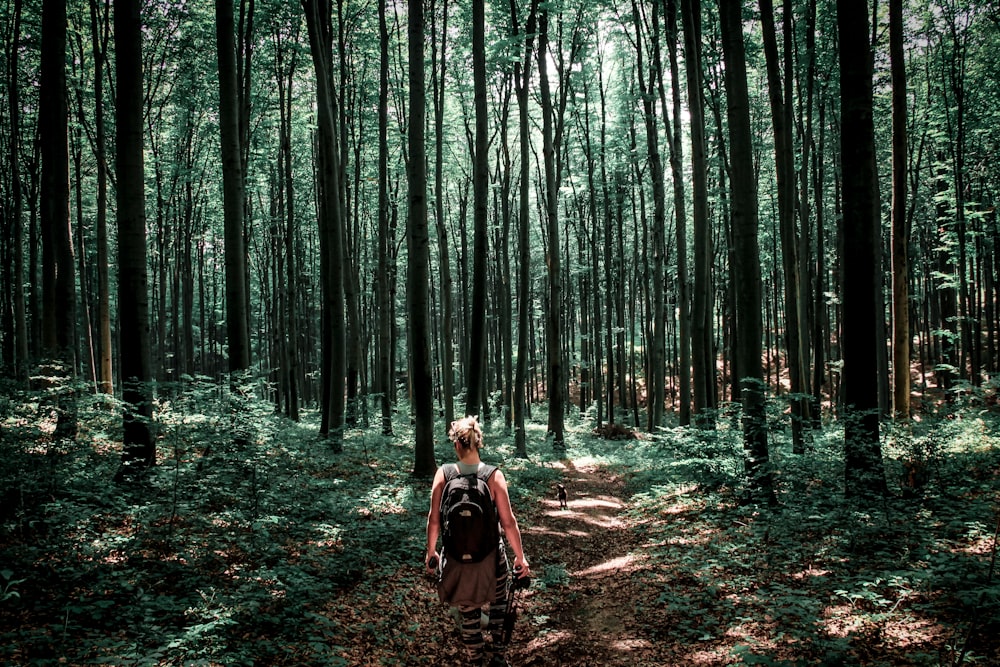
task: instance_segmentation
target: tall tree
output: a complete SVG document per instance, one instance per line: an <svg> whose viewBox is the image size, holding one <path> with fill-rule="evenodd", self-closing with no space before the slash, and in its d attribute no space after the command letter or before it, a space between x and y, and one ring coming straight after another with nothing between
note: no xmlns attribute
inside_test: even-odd
<svg viewBox="0 0 1000 667"><path fill-rule="evenodd" d="M340 192L340 173L337 125L337 98L334 88L332 71L331 8L328 0L303 0L312 58L316 77L317 111L317 180L320 245L320 266L323 301L322 314L322 417L320 431L332 440L332 447L335 452L341 452L345 420L346 356L347 341L345 320L344 259L344 236Z"/></svg>
<svg viewBox="0 0 1000 667"><path fill-rule="evenodd" d="M142 45L141 0L120 0L115 4L114 25L116 61L116 192L118 239L118 296L120 367L122 386L124 432L121 477L155 464L155 444L152 428L152 361L150 337L145 227L146 223L143 136L144 91L142 68Z"/></svg>
<svg viewBox="0 0 1000 667"><path fill-rule="evenodd" d="M906 213L908 168L907 147L907 100L905 59L903 47L903 21L902 0L889 0L889 19L890 63L892 83L892 183L891 228L893 343L893 412L895 417L905 422L910 417L910 392L909 259L909 237Z"/></svg>
<svg viewBox="0 0 1000 667"><path fill-rule="evenodd" d="M875 152L873 110L872 53L869 34L868 5L867 0L837 0L837 18L841 89L841 162L843 177L843 200L842 237L850 241L850 257L842 257L841 266L851 267L842 272L842 314L841 331L843 358L843 395L845 422L845 471L846 491L849 496L882 494L886 489L879 436L879 422L877 345L883 344L875 334L881 313L878 254L880 249L875 174Z"/></svg>
<svg viewBox="0 0 1000 667"><path fill-rule="evenodd" d="M686 72L692 153L692 204L694 239L694 274L692 320L692 347L694 402L698 420L702 426L710 426L713 420L708 414L716 405L714 337L712 323L712 240L708 201L704 106L702 97L701 32L701 0L681 0L686 60Z"/></svg>
<svg viewBox="0 0 1000 667"><path fill-rule="evenodd" d="M759 0L772 123L774 131L774 143L779 221L779 234L781 241L785 314L784 333L786 354L792 394L791 402L793 449L797 454L805 451L803 431L808 407L805 399L808 387L806 377L805 339L802 328L805 320L800 281L799 241L796 226L796 204L792 125L792 100L790 94L784 94L777 44L772 0ZM785 30L785 52L788 57L795 46L790 43L791 31ZM791 22L791 8L786 4L783 20L788 26ZM786 70L784 91L790 92L791 72Z"/></svg>
<svg viewBox="0 0 1000 667"><path fill-rule="evenodd" d="M9 65L8 84L9 122L10 135L8 147L11 185L10 196L11 251L13 255L11 286L12 296L14 349L13 354L14 376L19 380L26 380L28 376L29 347L24 286L23 196L20 168L20 106L19 66L22 4L21 0L15 0L12 11L7 61Z"/></svg>
<svg viewBox="0 0 1000 667"><path fill-rule="evenodd" d="M448 227L445 220L444 173L444 151L445 137L444 126L447 53L448 37L448 0L444 0L441 11L442 17L439 43L436 35L432 33L432 61L434 67L433 86L435 160L434 167L434 202L439 254L441 321L441 343L442 347L441 374L442 395L446 428L454 420L454 347L453 335L454 317L453 280L451 266L451 249L448 237ZM432 32L436 33L436 15L432 20Z"/></svg>
<svg viewBox="0 0 1000 667"><path fill-rule="evenodd" d="M378 245L377 304L378 332L376 388L379 394L381 411L381 430L384 435L392 435L392 394L391 389L393 381L392 366L392 312L389 269L389 254L391 244L389 225L388 158L389 154L388 137L389 89L389 35L386 14L386 4L391 0L378 0L380 47L378 118Z"/></svg>
<svg viewBox="0 0 1000 667"><path fill-rule="evenodd" d="M564 445L564 371L562 363L562 303L561 248L558 211L557 144L555 137L554 118L555 114L550 86L548 70L549 50L549 24L550 6L539 6L538 22L538 56L539 88L543 121L542 133L545 186L544 191L544 211L546 220L548 284L548 309L546 325L548 416L548 433L553 439L554 446L561 449Z"/></svg>
<svg viewBox="0 0 1000 667"><path fill-rule="evenodd" d="M530 191L530 159L531 155L529 113L528 105L531 74L531 60L539 0L530 0L524 32L520 30L516 0L510 0L512 31L515 37L522 37L524 41L522 58L514 63L514 71L518 109L519 147L518 244L519 265L518 272L518 342L517 361L515 369L513 406L516 453L521 457L527 457L525 422L528 359L531 354L530 316L531 312L530 281L529 207Z"/></svg>
<svg viewBox="0 0 1000 667"><path fill-rule="evenodd" d="M59 373L68 380L76 376L76 349L75 338L76 300L75 269L69 217L69 163L66 77L67 19L65 0L44 0L42 7L42 40L39 122L41 134L41 188L40 215L43 245L43 348L49 361L56 363ZM68 386L63 388L59 400L57 436L75 438L77 426Z"/></svg>
<svg viewBox="0 0 1000 667"><path fill-rule="evenodd" d="M664 0L665 6L671 87L672 127L668 125L670 149L669 159L672 173L675 225L675 236L677 272L676 279L678 330L677 334L679 401L678 419L681 426L689 426L691 413L691 356L690 285L688 277L687 246L687 223L685 185L683 166L683 137L681 120L683 112L681 99L682 89L678 63L679 33L677 19L677 0Z"/></svg>
<svg viewBox="0 0 1000 667"><path fill-rule="evenodd" d="M740 376L735 378L742 403L745 459L745 467L750 491L773 501L772 480L767 466L769 458L765 409L763 371L761 366L762 330L761 312L762 306L756 182L753 165L753 145L750 127L750 112L742 22L742 2L721 2L720 7L721 33L725 62L725 75L730 146L732 236L734 245L732 274L736 295L736 363Z"/></svg>
<svg viewBox="0 0 1000 667"><path fill-rule="evenodd" d="M473 215L473 283L469 340L469 352L467 382L467 415L479 415L482 408L486 358L486 300L488 225L489 155L485 37L485 11L484 0L472 0L472 45L475 125L475 143L473 173L473 192L474 196Z"/></svg>
<svg viewBox="0 0 1000 667"><path fill-rule="evenodd" d="M230 373L244 371L250 367L250 348L248 310L246 251L244 240L244 183L240 125L240 99L238 86L234 26L234 13L232 0L216 0L215 5L220 97L220 127L223 173L225 264L226 288L226 315Z"/></svg>
<svg viewBox="0 0 1000 667"><path fill-rule="evenodd" d="M651 59L647 82L643 63L642 20L638 2L632 0L633 20L636 32L636 58L646 135L647 156L652 184L654 206L651 237L653 258L652 273L653 308L652 317L653 342L650 354L649 405L648 427L651 431L662 425L665 399L666 318L665 313L665 198L662 162L659 147L659 133L656 116L656 82L660 79L658 50L659 28L657 2L652 9L652 24L650 40L657 43L656 54Z"/></svg>
<svg viewBox="0 0 1000 667"><path fill-rule="evenodd" d="M431 361L429 282L429 239L426 192L427 184L425 134L426 102L424 59L424 38L425 32L423 0L417 0L409 5L408 20L410 86L409 91L408 147L409 153L408 175L409 185L409 203L407 236L409 257L407 268L407 309L409 320L410 373L413 395L415 444L414 477L431 477L436 470L434 451L434 418Z"/></svg>
<svg viewBox="0 0 1000 667"><path fill-rule="evenodd" d="M104 119L104 95L105 53L109 34L110 4L105 1L103 15L99 10L98 0L90 0L90 15L95 75L94 84L94 139L97 162L97 225L98 323L99 351L98 375L100 391L109 394L113 393L111 324L107 218L107 184L106 129Z"/></svg>

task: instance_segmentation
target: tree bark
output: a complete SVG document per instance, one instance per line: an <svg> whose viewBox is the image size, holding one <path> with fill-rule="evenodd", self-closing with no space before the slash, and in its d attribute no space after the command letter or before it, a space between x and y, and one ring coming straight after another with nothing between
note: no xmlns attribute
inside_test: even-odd
<svg viewBox="0 0 1000 667"><path fill-rule="evenodd" d="M472 300L470 318L468 371L466 415L480 415L483 405L484 368L486 361L486 302L488 223L489 158L485 36L485 13L484 0L472 0L472 47L475 126L475 143L473 173L473 271Z"/></svg>
<svg viewBox="0 0 1000 667"><path fill-rule="evenodd" d="M889 0L890 63L892 82L892 224L891 254L892 260L893 363L893 413L896 419L906 423L910 416L910 371L909 280L909 238L906 215L907 189L907 100L905 58L903 48L903 21L902 0Z"/></svg>
<svg viewBox="0 0 1000 667"><path fill-rule="evenodd" d="M410 3L408 17L409 57L410 77L408 135L409 160L408 171L409 188L407 290L407 308L409 319L410 368L415 422L414 428L415 446L413 475L417 477L430 477L437 471L434 450L434 419L431 362L429 283L429 240L426 192L427 185L425 135L426 100L424 62L424 9L422 0Z"/></svg>
<svg viewBox="0 0 1000 667"><path fill-rule="evenodd" d="M393 435L392 416L392 310L389 269L389 254L392 241L389 230L388 161L388 106L389 84L389 36L386 17L386 5L389 0L378 0L380 46L378 128L379 153L378 160L378 258L377 290L378 333L376 390L379 394L381 413L381 433L388 436Z"/></svg>
<svg viewBox="0 0 1000 667"><path fill-rule="evenodd" d="M737 311L736 365L741 377L735 378L743 406L745 469L751 493L769 501L775 500L769 464L763 374L761 363L762 330L761 315L762 305L756 186L753 167L753 150L742 24L742 3L722 2L720 8L722 42L724 53L732 173L731 182L731 204L734 265L731 278L735 284Z"/></svg>
<svg viewBox="0 0 1000 667"><path fill-rule="evenodd" d="M24 290L23 199L20 169L20 92L18 71L22 0L15 0L11 15L9 60L10 66L10 75L8 79L9 125L10 129L9 152L11 185L10 208L12 231L11 235L13 262L13 273L11 282L14 331L13 369L15 378L20 381L27 381L29 365L29 341L26 312L27 307Z"/></svg>
<svg viewBox="0 0 1000 667"><path fill-rule="evenodd" d="M686 60L687 87L692 149L692 190L694 238L694 295L692 313L692 345L694 401L698 423L703 427L710 427L715 423L710 411L716 407L714 338L712 331L712 254L711 223L708 212L707 172L704 113L701 89L702 82L701 49L701 0L681 0Z"/></svg>
<svg viewBox="0 0 1000 667"><path fill-rule="evenodd" d="M655 85L659 77L659 58L653 57L650 66L647 84L644 78L642 31L643 24L638 2L632 0L633 20L636 32L636 57L646 134L646 148L654 205L651 237L653 258L651 284L653 295L652 332L653 337L649 365L649 405L648 430L653 431L662 425L665 399L665 367L666 351L665 280L664 276L665 254L665 199L662 162L659 149L659 133L656 122L655 107L656 102ZM659 24L656 3L651 10L653 15L650 40L659 42Z"/></svg>
<svg viewBox="0 0 1000 667"><path fill-rule="evenodd" d="M148 280L146 256L143 127L144 92L141 65L142 28L140 14L141 0L118 0L114 13L117 97L116 110L116 157L118 252L118 294L120 365L124 411L124 429L122 465L117 477L126 477L132 471L155 465L155 445L152 427L152 365L148 303Z"/></svg>
<svg viewBox="0 0 1000 667"><path fill-rule="evenodd" d="M74 255L69 216L69 164L66 78L67 18L65 0L44 0L42 8L42 34L41 79L39 91L39 124L41 132L41 191L40 218L43 241L43 348L55 374L64 378L67 385L60 388L56 437L76 438L77 420L69 385L76 375L77 357L75 334L77 300L76 295Z"/></svg>
<svg viewBox="0 0 1000 667"><path fill-rule="evenodd" d="M347 340L345 318L346 314L343 265L345 254L343 248L344 236L340 194L340 175L337 126L337 102L331 70L332 46L330 31L330 6L328 0L303 0L309 34L310 50L316 75L318 143L318 169L319 219L323 312L322 316L323 376L321 433L330 438L333 451L338 454L342 449L345 420L346 357Z"/></svg>
<svg viewBox="0 0 1000 667"><path fill-rule="evenodd" d="M220 127L223 176L227 335L229 352L229 371L234 374L248 369L250 364L250 348L247 305L246 262L246 249L244 243L244 187L240 130L240 119L234 29L234 14L232 0L216 0L215 6L220 95Z"/></svg>
<svg viewBox="0 0 1000 667"><path fill-rule="evenodd" d="M683 171L683 135L681 123L682 110L681 101L681 83L677 55L679 40L676 0L664 0L666 4L666 17L671 83L672 115L672 132L670 138L670 163L672 174L675 215L675 239L677 259L677 287L678 331L677 335L679 400L678 417L680 426L689 426L691 415L691 323L687 252L687 225L685 183Z"/></svg>
<svg viewBox="0 0 1000 667"><path fill-rule="evenodd" d="M554 448L561 449L564 445L564 371L562 363L562 312L562 286L556 167L556 143L554 139L554 111L548 75L548 45L549 7L539 7L538 54L539 84L543 122L542 134L545 183L545 199L544 210L546 218L547 252L546 256L549 282L547 319L546 324L548 418L548 433L553 439Z"/></svg>
<svg viewBox="0 0 1000 667"><path fill-rule="evenodd" d="M843 238L850 239L851 255L841 257L841 265L851 269L842 272L842 314L843 391L845 422L845 480L847 496L882 495L886 490L879 434L878 370L876 346L883 343L874 335L881 312L876 251L880 247L874 174L875 157L873 112L872 51L869 40L869 24L866 0L838 0L837 9L841 87L841 154L843 178Z"/></svg>
<svg viewBox="0 0 1000 667"><path fill-rule="evenodd" d="M530 159L531 155L529 113L528 105L531 64L538 0L531 0L524 32L519 31L518 12L515 0L510 0L512 30L515 37L524 36L523 58L514 65L518 109L518 120L520 160L519 164L518 253L519 258L518 279L518 348L514 379L513 410L516 454L523 459L527 457L525 422L527 403L528 360L532 355L530 321L531 317L529 220L530 216Z"/></svg>
<svg viewBox="0 0 1000 667"><path fill-rule="evenodd" d="M807 416L804 341L802 326L804 322L804 306L801 296L798 248L799 242L795 223L796 217L795 178L791 116L791 98L784 96L774 22L773 6L771 0L760 0L762 33L765 53L771 115L774 132L774 146L783 277L785 316L784 335L790 384L792 394L790 398L793 451L802 454L805 450L803 429ZM787 55L794 46L786 42L784 47ZM785 21L791 21L786 7ZM786 72L786 81L790 84L790 72Z"/></svg>

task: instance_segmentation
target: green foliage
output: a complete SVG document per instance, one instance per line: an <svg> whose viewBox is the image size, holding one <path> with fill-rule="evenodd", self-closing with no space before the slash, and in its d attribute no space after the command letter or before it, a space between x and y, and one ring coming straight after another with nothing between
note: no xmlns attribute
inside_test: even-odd
<svg viewBox="0 0 1000 667"><path fill-rule="evenodd" d="M361 429L346 432L344 454L333 455L308 416L301 425L273 416L270 405L239 401L207 380L192 378L176 386L161 387L156 407L159 466L131 486L110 484L118 463L120 416L102 404L80 404L81 437L75 442L49 442L53 421L40 394L11 393L4 404L4 456L0 463L0 563L0 661L11 664L87 663L125 665L196 664L348 664L348 647L378 642L397 655L407 655L425 631L410 612L420 583L428 487L410 476L412 447L404 413L392 439ZM1000 584L988 572L1000 486L996 415L969 407L946 419L925 421L910 433L891 432L885 444L887 470L899 470L904 457L922 455L933 469L926 493L914 499L888 498L881 506L857 507L843 500L842 435L835 426L813 435L810 454L793 456L787 433L772 431L772 454L781 504L774 509L740 504L742 442L738 422L723 415L710 433L677 428L616 442L594 437L584 419L568 432L565 453L547 449L542 424L528 424L533 460L514 458L513 436L488 423L484 457L502 464L516 508L550 495L566 464L607 469L626 482L631 528L640 536L651 567L639 575L650 597L635 602L687 643L713 643L744 626L768 626L771 642L740 641L730 655L746 665L844 664L857 661L859 646L881 642L890 633L928 617L948 632L952 654L990 655L983 622L1000 614ZM536 594L574 599L574 582L567 565L554 554L532 553ZM828 662L779 659L789 645ZM946 647L920 645L913 655L935 655ZM436 456L444 462L452 453L442 437ZM541 614L534 625L547 625L555 618ZM423 653L413 664L434 664Z"/></svg>

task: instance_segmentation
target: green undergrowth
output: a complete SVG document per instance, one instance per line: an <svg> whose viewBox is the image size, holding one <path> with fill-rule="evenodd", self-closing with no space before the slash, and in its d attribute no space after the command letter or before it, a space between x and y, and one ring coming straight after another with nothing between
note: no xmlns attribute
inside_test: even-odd
<svg viewBox="0 0 1000 667"><path fill-rule="evenodd" d="M0 403L0 663L17 665L346 664L339 647L358 641L390 642L404 650L412 629L395 576L419 577L430 481L412 478L413 436L407 413L396 414L393 436L381 436L376 425L346 430L342 453L336 455L309 412L299 424L275 416L270 405L235 401L211 383L162 390L156 409L158 465L134 484L113 484L120 457L120 419L115 405L80 401L80 436L74 441L54 441L46 397L9 390ZM633 521L658 569L650 581L651 599L639 602L662 614L699 609L703 613L678 615L670 631L696 642L719 636L749 618L769 618L781 645L809 645L809 656L824 653L858 659L857 636L875 641L899 622L928 619L941 627L936 645L919 646L919 652L977 657L991 651L986 632L996 633L1000 594L987 573L1000 488L995 416L971 412L924 427L911 438L887 436L885 446L889 485L897 493L901 461L917 451L932 471L918 499L892 498L870 507L843 501L841 437L834 424L814 436L806 455L792 455L784 430L776 426L770 437L780 505L771 508L741 503L741 435L729 419L710 432L673 428L620 441L597 438L580 414L570 415L565 449L554 450L540 419L528 425L529 460L514 457L514 439L499 420L487 424L484 458L503 466L515 507L549 493L563 458L610 468L627 478ZM746 664L763 664L771 648L744 643L732 653ZM453 457L441 424L435 453L440 463ZM370 599L373 609L351 608L355 621L341 619L337 605L357 604ZM538 573L556 588L561 575L552 571Z"/></svg>

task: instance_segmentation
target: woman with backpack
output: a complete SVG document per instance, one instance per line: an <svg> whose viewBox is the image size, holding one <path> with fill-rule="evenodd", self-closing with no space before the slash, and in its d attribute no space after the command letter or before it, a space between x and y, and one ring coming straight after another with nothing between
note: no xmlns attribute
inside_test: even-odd
<svg viewBox="0 0 1000 667"><path fill-rule="evenodd" d="M427 542L425 565L430 572L437 571L439 598L445 603L457 608L461 616L461 634L471 665L488 665L499 667L507 665L501 640L508 593L508 563L504 538L514 554L514 568L519 578L530 577L529 565L524 555L519 528L511 507L506 479L500 470L481 461L479 452L483 440L481 427L474 415L452 422L448 437L454 445L457 463L441 465L434 478L427 524ZM481 624L482 608L489 603L488 629L492 641L490 662L484 662L487 651ZM436 551L439 536L442 540L442 553Z"/></svg>

